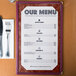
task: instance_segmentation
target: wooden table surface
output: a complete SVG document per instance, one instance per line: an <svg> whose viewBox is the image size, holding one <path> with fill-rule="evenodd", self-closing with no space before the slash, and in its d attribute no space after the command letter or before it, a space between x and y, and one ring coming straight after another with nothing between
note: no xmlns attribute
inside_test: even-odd
<svg viewBox="0 0 76 76"><path fill-rule="evenodd" d="M76 0L64 0L64 17L63 32L64 37L63 40L63 71L64 71L62 75L60 76L76 76ZM15 46L14 44L15 48L14 47L15 54L15 58L13 59L0 59L0 76L19 76L17 75L16 74L16 5L15 1L14 3L11 3L7 0L0 0L0 14L3 18L4 19L15 19L14 38ZM21 76L29 76L27 75L18 75ZM38 0L32 0L35 1L40 1ZM33 1L31 0L26 0L29 1ZM38 76L39 75L35 75L33 76ZM50 0L48 0L48 1L52 1ZM57 1L59 0L54 0ZM54 75L49 75L52 76ZM41 0L43 1L45 1L43 0ZM47 0L45 0L46 2ZM30 75L32 76L34 75Z"/></svg>

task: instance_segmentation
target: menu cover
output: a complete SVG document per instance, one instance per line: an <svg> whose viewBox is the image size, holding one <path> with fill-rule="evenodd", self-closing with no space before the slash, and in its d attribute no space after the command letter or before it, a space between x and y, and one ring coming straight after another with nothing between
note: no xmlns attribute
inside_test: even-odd
<svg viewBox="0 0 76 76"><path fill-rule="evenodd" d="M16 16L17 20L16 35L17 53L17 63L16 61L17 66L16 68L17 74L62 74L62 50L63 44L62 46L63 42L62 44L63 36L63 2L61 1L30 1L32 2L28 1L19 1L17 2L16 3Z"/></svg>

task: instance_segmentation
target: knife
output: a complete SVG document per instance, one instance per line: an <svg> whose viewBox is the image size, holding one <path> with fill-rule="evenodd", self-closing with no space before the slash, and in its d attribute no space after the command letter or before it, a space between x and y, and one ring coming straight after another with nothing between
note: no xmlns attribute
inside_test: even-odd
<svg viewBox="0 0 76 76"><path fill-rule="evenodd" d="M2 17L0 15L0 57L4 56L3 55L2 43L2 38L3 30L3 26Z"/></svg>

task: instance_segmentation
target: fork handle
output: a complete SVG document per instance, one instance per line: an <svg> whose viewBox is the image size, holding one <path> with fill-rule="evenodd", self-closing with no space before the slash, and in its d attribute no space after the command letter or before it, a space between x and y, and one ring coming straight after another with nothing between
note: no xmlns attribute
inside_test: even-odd
<svg viewBox="0 0 76 76"><path fill-rule="evenodd" d="M7 34L7 56L10 56L9 51L9 34Z"/></svg>

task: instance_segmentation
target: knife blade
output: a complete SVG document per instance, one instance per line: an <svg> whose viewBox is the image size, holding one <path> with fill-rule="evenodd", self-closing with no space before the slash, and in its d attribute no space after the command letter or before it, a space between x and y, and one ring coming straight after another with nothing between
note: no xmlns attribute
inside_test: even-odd
<svg viewBox="0 0 76 76"><path fill-rule="evenodd" d="M0 15L0 57L4 56L3 55L2 44L2 38L3 30L3 26L2 17Z"/></svg>

